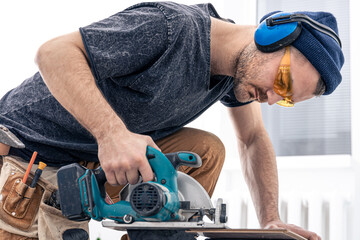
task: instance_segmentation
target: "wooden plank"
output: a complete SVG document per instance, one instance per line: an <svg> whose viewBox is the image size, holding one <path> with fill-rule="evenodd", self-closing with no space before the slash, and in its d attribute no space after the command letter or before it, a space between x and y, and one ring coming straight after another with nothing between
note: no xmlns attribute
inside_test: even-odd
<svg viewBox="0 0 360 240"><path fill-rule="evenodd" d="M186 232L193 233L197 233L203 236L208 237L212 239L232 239L245 240L255 239L260 240L258 239L289 240L306 240L306 239L288 230L284 229L193 229Z"/></svg>

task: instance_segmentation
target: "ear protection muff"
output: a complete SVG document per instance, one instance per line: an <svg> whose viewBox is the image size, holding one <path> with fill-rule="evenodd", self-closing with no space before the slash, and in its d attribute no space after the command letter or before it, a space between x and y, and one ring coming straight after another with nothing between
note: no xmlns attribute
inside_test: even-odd
<svg viewBox="0 0 360 240"><path fill-rule="evenodd" d="M272 15L261 22L257 29L255 33L255 43L258 49L263 52L274 52L284 47L289 45L297 39L301 32L302 28L301 22L306 23L315 29L333 38L338 44L341 48L341 43L340 39L336 33L331 28L312 19L304 14L298 14L286 13L283 12Z"/></svg>

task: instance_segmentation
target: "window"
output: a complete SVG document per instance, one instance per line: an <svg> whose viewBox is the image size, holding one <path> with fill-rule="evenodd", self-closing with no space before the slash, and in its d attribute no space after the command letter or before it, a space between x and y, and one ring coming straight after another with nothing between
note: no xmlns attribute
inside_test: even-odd
<svg viewBox="0 0 360 240"><path fill-rule="evenodd" d="M337 19L340 37L342 41L345 63L342 69L343 81L333 94L312 99L298 104L293 108L284 108L276 105L270 106L266 104L262 104L262 110L264 122L274 145L277 156L314 155L351 154L351 107L350 96L349 31L349 1L331 0L327 1L311 0L298 1L292 0L273 0L269 1L263 0L258 0L257 11L258 21L264 15L269 12L278 10L291 12L292 11L327 11L333 13Z"/></svg>

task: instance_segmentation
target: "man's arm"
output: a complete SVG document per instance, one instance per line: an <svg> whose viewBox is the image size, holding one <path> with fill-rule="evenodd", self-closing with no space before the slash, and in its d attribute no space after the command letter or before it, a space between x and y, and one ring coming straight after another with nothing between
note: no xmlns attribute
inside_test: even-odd
<svg viewBox="0 0 360 240"><path fill-rule="evenodd" d="M265 227L268 222L276 220L279 220L278 205L278 179L275 155L270 139L263 125L259 103L255 102L244 106L234 108L230 108L230 115L235 128L238 146L243 173L251 194L261 227Z"/></svg>
<svg viewBox="0 0 360 240"><path fill-rule="evenodd" d="M321 239L314 233L303 229L294 225L290 225L282 223L279 217L278 208L278 179L276 159L272 144L263 124L260 105L257 101L244 106L229 109L230 115L234 125L236 134L243 173L251 194L254 204L258 219L262 228L286 228L298 234L311 240L316 240Z"/></svg>
<svg viewBox="0 0 360 240"><path fill-rule="evenodd" d="M145 155L147 145L158 148L149 136L145 136L133 133L128 130L122 120L114 111L105 99L96 84L87 61L87 55L81 38L80 31L76 32L56 38L45 43L39 49L35 61L46 84L53 95L60 103L69 112L96 138L99 149L98 156L103 169L110 184L124 184L128 182L133 184L138 181L138 170L146 182L154 178L151 168Z"/></svg>

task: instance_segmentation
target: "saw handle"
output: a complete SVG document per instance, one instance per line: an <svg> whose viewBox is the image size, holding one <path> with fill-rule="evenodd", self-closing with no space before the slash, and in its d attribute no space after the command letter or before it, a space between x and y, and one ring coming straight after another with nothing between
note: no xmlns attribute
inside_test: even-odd
<svg viewBox="0 0 360 240"><path fill-rule="evenodd" d="M178 167L183 165L197 168L201 166L202 164L201 158L195 153L191 152L183 151L178 152L165 154L166 157L177 171ZM100 165L99 167L93 170L91 170L93 173L96 179L100 192L102 198L105 198L106 194L104 185L107 181L105 173L103 169L102 169ZM147 154L147 157L150 161L150 159L155 158L155 155L151 154Z"/></svg>
<svg viewBox="0 0 360 240"><path fill-rule="evenodd" d="M187 166L197 168L201 166L202 164L201 158L195 153L186 151L179 151L181 152L169 153L164 155L169 159L173 166L176 170L181 166Z"/></svg>
<svg viewBox="0 0 360 240"><path fill-rule="evenodd" d="M94 175L95 175L96 180L98 185L101 197L104 198L106 197L106 194L104 185L106 182L107 181L105 173L101 166L99 166L99 167L93 170L92 170Z"/></svg>

